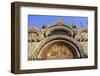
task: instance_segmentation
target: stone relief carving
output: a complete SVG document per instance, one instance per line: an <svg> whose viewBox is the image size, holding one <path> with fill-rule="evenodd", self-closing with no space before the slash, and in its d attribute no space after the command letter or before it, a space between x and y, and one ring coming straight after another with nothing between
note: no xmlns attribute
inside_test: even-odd
<svg viewBox="0 0 100 76"><path fill-rule="evenodd" d="M37 29L34 25L32 28L28 29L28 53L29 51L28 55L28 59L31 60L36 60L51 59L58 59L67 58L65 59L70 58L74 58L73 55L70 50L68 50L69 48L65 48L66 45L62 45L64 46L60 45L60 46L57 44L52 44L52 46L47 49L48 47L45 48L49 51L46 53L43 52L42 56L41 54L41 58L37 58L39 57L37 56L39 51L37 51L39 47L41 47L42 42L45 40L47 39L45 38L51 38L51 40L52 40L51 36L54 35L55 37L59 35L64 36L65 36L69 37L70 41L68 42L71 42L72 40L73 43L73 40L76 42L71 44L73 45L72 46L72 48L74 44L78 45L77 44L77 43L81 45L82 46L78 48L82 48L82 50L80 50L77 48L80 52L82 52L83 57L82 55L81 58L87 58L88 56L88 33L87 29L86 29L82 27L81 29L77 30L77 28L75 24L72 24L72 26L68 26L68 25L64 23L59 21L60 22L58 22L55 24L51 26L47 26L45 23L42 28L43 29ZM59 40L63 38L59 37L58 37ZM69 43L70 47L71 47L71 45L70 45L71 43L70 43ZM67 50L67 53L66 51Z"/></svg>

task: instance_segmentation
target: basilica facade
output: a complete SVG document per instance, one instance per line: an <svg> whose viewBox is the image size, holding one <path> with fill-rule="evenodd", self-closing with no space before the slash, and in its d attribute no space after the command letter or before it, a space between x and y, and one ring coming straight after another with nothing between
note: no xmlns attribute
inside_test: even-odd
<svg viewBox="0 0 100 76"><path fill-rule="evenodd" d="M86 28L82 27L79 29L77 29L77 25L73 24L70 25L70 27L67 23L66 25L63 21L59 21L57 22L52 25L48 26L45 23L41 29L39 29L35 26L32 26L34 27L28 29L28 60L45 60L62 59L70 59L87 58L88 56L88 30Z"/></svg>

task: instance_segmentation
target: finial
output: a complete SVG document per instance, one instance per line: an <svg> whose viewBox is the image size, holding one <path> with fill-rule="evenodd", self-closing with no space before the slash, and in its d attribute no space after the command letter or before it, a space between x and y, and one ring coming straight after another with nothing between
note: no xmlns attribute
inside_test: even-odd
<svg viewBox="0 0 100 76"><path fill-rule="evenodd" d="M81 29L83 26L82 21L80 24L81 24Z"/></svg>
<svg viewBox="0 0 100 76"><path fill-rule="evenodd" d="M37 25L35 23L32 28L38 29Z"/></svg>
<svg viewBox="0 0 100 76"><path fill-rule="evenodd" d="M63 20L59 17L58 16L56 23L58 25L63 25L64 24Z"/></svg>
<svg viewBox="0 0 100 76"><path fill-rule="evenodd" d="M59 16L57 19L57 23L63 23L63 21Z"/></svg>
<svg viewBox="0 0 100 76"><path fill-rule="evenodd" d="M37 27L35 23L33 26L36 27Z"/></svg>

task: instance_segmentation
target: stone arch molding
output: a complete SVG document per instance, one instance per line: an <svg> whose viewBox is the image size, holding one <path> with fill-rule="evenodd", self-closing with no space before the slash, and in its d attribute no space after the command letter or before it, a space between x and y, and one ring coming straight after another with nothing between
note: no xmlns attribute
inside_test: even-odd
<svg viewBox="0 0 100 76"><path fill-rule="evenodd" d="M72 48L71 52L72 51L74 54L75 52L75 57L73 58L82 58L83 56L83 52L81 47L79 43L77 43L77 41L72 38L65 35L53 35L51 36L50 36L46 38L42 41L41 42L40 46L39 47L36 51L35 53L35 57L39 59L44 59L45 60L42 56L41 58L43 51L43 49L50 44L52 44L54 42L62 42L69 45L70 47L69 46L70 50ZM67 46L67 45L66 44L66 46ZM74 49L74 50L73 51L73 49ZM48 50L47 49L47 51L48 51Z"/></svg>
<svg viewBox="0 0 100 76"><path fill-rule="evenodd" d="M53 26L52 26L47 29L46 28L45 35L48 36L55 34L63 34L60 32L62 32L69 36L73 36L74 34L73 30L71 30L73 29L65 25L55 25ZM58 32L60 33L57 33Z"/></svg>
<svg viewBox="0 0 100 76"><path fill-rule="evenodd" d="M33 39L34 41L29 43L32 43L30 44L37 43L33 45L37 46L36 47L32 52L32 57L30 57L30 59L33 58L31 59L38 60L46 60L44 56L43 58L43 53L47 51L48 51L48 49L46 47L51 47L51 45L57 44L58 46L58 43L63 45L65 49L65 46L67 50L68 48L70 51L70 53L71 51L70 56L71 54L72 53L74 57L72 58L83 58L85 57L84 52L84 46L80 44L80 42L76 39L76 35L79 33L75 34L75 28L73 28L62 23L58 23L56 24L55 24L51 26L46 27L40 30L36 30L38 29L36 28L35 27L30 30L29 32L35 33L34 32L34 31L38 33L39 36L36 38L39 39L35 41L34 39ZM77 33L78 32L80 31L76 29ZM67 58L63 58L61 59L65 59ZM44 49L46 48L46 50L46 51ZM61 48L60 51L62 50ZM51 58L54 59L56 58ZM31 37L33 38L35 37ZM59 57L58 58L59 60Z"/></svg>

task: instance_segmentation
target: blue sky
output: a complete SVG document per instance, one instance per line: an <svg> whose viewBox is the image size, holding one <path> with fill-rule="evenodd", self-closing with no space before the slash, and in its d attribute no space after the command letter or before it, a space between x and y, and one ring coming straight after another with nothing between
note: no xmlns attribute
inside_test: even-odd
<svg viewBox="0 0 100 76"><path fill-rule="evenodd" d="M51 25L54 24L57 20L59 17L62 21L63 20L64 23L71 25L73 23L75 23L77 27L77 29L80 29L82 27L88 28L88 17L84 17L72 16L57 16L43 15L28 15L28 26L29 28L33 26L34 25L38 26L36 27L40 29L42 29L40 28L44 25L43 24Z"/></svg>

